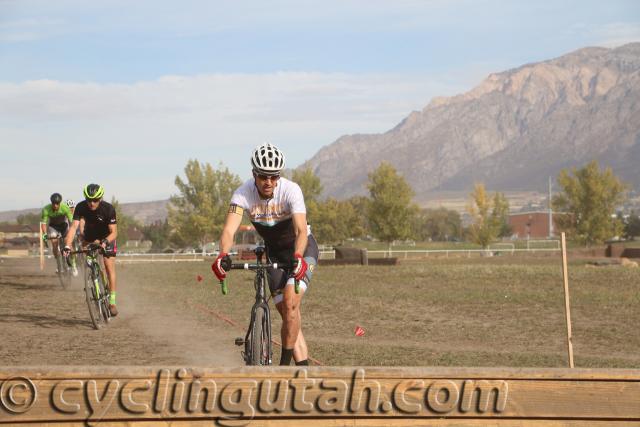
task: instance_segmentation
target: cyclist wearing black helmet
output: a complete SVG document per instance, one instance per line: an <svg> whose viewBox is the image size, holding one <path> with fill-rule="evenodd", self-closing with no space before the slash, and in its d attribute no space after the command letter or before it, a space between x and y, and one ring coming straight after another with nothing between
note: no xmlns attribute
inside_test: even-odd
<svg viewBox="0 0 640 427"><path fill-rule="evenodd" d="M73 219L72 214L68 206L62 202L62 196L58 193L53 193L50 197L51 203L47 205L42 209L41 216L41 224L42 238L45 243L51 239L54 256L55 255L58 261L58 249L57 238L65 238L69 230L69 226ZM72 260L72 272L75 277L78 274L74 257ZM57 265L58 272L62 270L62 265Z"/></svg>
<svg viewBox="0 0 640 427"><path fill-rule="evenodd" d="M282 341L282 351L280 365L289 365L293 357L296 365L308 365L308 350L301 328L301 315L300 306L303 295L310 283L311 277L319 255L317 244L306 222L306 210L303 194L298 184L280 176L285 164L284 154L275 146L266 142L258 147L252 152L251 161L253 176L235 191L230 202L230 206L221 235L219 256L212 265L212 269L218 280L222 280L227 276L223 265L228 263L228 254L234 242L234 236L241 223L243 213L246 213L257 231L264 240L268 258L272 262L283 264L293 263L293 270L271 269L269 273L269 284L274 302L283 320L281 333ZM299 280L300 294L294 291L295 280Z"/></svg>
<svg viewBox="0 0 640 427"><path fill-rule="evenodd" d="M96 243L101 244L105 250L104 263L108 278L110 291L110 309L112 316L116 316L118 312L116 306L116 281L115 258L117 250L116 242L117 230L116 212L114 206L102 200L104 195L104 188L97 184L88 184L83 191L85 200L77 204L73 216L73 221L70 231L65 240L64 252L68 254L71 250L72 239L82 219L84 223L84 228L81 238L82 244Z"/></svg>

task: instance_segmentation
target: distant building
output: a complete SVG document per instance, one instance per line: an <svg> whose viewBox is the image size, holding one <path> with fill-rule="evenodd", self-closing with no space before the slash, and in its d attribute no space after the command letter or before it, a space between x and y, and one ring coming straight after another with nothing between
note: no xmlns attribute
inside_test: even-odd
<svg viewBox="0 0 640 427"><path fill-rule="evenodd" d="M144 240L144 235L138 228L134 226L130 226L127 231L127 240L126 245L130 247L138 247L142 245Z"/></svg>
<svg viewBox="0 0 640 427"><path fill-rule="evenodd" d="M508 223L512 231L512 236L519 239L543 239L549 237L549 211L533 211L531 212L526 212L510 214L508 218ZM558 218L567 214L561 213L553 213L553 236L558 235L558 231L560 227L558 223Z"/></svg>
<svg viewBox="0 0 640 427"><path fill-rule="evenodd" d="M4 224L6 225L0 225L0 240L5 239L10 239L20 237L39 237L39 226L37 225Z"/></svg>
<svg viewBox="0 0 640 427"><path fill-rule="evenodd" d="M3 240L0 244L0 248L5 249L15 249L36 250L39 246L39 238L25 237L17 237Z"/></svg>
<svg viewBox="0 0 640 427"><path fill-rule="evenodd" d="M6 225L0 225L0 248L11 249L34 249L39 243L40 233L37 225L4 224Z"/></svg>
<svg viewBox="0 0 640 427"><path fill-rule="evenodd" d="M5 225L0 225L0 250L1 248L4 254L7 251L25 251L26 254L30 250L36 250L40 243L40 232L37 225L3 224Z"/></svg>

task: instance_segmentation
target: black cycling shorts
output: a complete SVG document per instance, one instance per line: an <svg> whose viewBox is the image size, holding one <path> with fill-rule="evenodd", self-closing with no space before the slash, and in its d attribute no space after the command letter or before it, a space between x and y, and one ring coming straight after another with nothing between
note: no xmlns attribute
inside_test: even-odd
<svg viewBox="0 0 640 427"><path fill-rule="evenodd" d="M69 226L67 222L62 222L64 223L56 224L49 224L48 226L49 228L54 230L58 233L64 238L69 230ZM57 236L49 230L48 229L48 234L50 234L55 235L50 237L54 238L57 238Z"/></svg>
<svg viewBox="0 0 640 427"><path fill-rule="evenodd" d="M273 268L268 269L269 277L269 285L272 296L277 299L274 302L279 303L277 296L281 294L292 274L291 269ZM308 268L303 279L305 289L308 287L314 270L317 265L319 256L319 251L317 243L313 235L308 234L308 242L303 257L308 264ZM271 263L286 264L291 264L294 259L294 248L287 249L276 251L270 250L267 245L267 258Z"/></svg>

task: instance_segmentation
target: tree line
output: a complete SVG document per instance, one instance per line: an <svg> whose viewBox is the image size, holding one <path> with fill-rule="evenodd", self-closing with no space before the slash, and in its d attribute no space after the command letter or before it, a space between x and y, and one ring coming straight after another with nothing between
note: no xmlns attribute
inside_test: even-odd
<svg viewBox="0 0 640 427"><path fill-rule="evenodd" d="M457 212L446 208L423 209L413 202L414 193L411 187L391 164L383 162L367 176L368 196L357 196L342 200L321 197L323 189L320 179L308 168L291 171L287 177L300 185L304 195L307 209L307 218L318 241L323 244L336 245L351 239L373 238L388 243L399 240L430 241L472 241L485 248L495 240L512 235L508 222L509 204L503 192L489 194L482 183L476 184L470 194L466 212L469 217L467 227L463 226L462 216ZM195 160L189 160L184 170L185 178L175 177L178 194L171 196L167 222L141 228L145 235L153 241L156 248L164 244L201 247L206 243L218 240L232 193L241 183L241 179L222 164L215 168L208 163L202 163ZM585 245L600 243L614 236L634 237L640 234L640 218L635 212L626 218L616 217L615 210L625 199L628 188L608 169L601 170L595 160L584 167L562 170L557 179L560 190L552 201L554 210L563 213L557 221L570 238Z"/></svg>
<svg viewBox="0 0 640 427"><path fill-rule="evenodd" d="M413 202L414 191L390 163L383 163L369 174L367 186L369 196L356 196L343 200L332 198L321 199L323 188L321 182L311 169L294 170L285 176L300 185L304 195L307 211L307 218L314 234L320 243L328 245L337 245L349 239L375 239L389 243L398 240L462 241L468 232L462 225L462 218L458 212L444 208L432 209L422 209ZM165 244L201 247L208 242L217 241L224 221L232 193L241 183L240 179L221 164L216 168L207 163L189 160L184 170L185 178L178 176L174 180L179 193L170 198L168 221L141 228L153 242L156 249ZM500 211L500 225L505 225L508 207ZM506 202L503 195L497 199ZM499 230L505 233L504 227Z"/></svg>
<svg viewBox="0 0 640 427"><path fill-rule="evenodd" d="M311 169L294 170L286 176L299 184L305 197L307 218L318 241L327 245L337 245L349 239L376 239L390 244L396 240L433 241L472 241L486 248L492 242L512 234L508 224L509 204L503 193L497 192L489 194L482 183L476 184L470 194L466 212L468 216L466 227L459 212L445 208L423 209L413 202L413 189L391 164L383 162L367 176L368 196L355 196L348 199L321 198L323 188L321 182ZM136 226L152 244L152 250L159 251L169 247L200 247L218 240L233 192L243 181L221 163L217 167L191 159L184 168L184 178L177 175L174 182L179 192L169 198L168 217L165 221L144 225L122 212L120 204L114 197L111 201L117 210L119 239L122 245L128 240L127 231ZM600 243L615 236L630 239L640 235L640 217L636 211L627 216L616 215L616 210L626 199L629 187L620 181L609 168L602 169L593 161L583 167L562 170L557 179L559 190L552 201L553 211L563 213L554 219L571 240L587 246ZM17 222L23 225L37 225L40 219L40 214L19 214Z"/></svg>

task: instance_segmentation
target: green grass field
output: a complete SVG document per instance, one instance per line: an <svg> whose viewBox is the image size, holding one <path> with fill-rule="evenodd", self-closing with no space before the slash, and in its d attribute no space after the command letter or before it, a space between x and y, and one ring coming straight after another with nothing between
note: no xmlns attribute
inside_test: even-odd
<svg viewBox="0 0 640 427"><path fill-rule="evenodd" d="M316 270L313 282L303 301L303 329L309 345L311 356L329 365L464 366L553 367L567 366L563 287L559 256L502 256L490 258L442 258L403 262L398 266L321 266ZM577 367L613 367L640 368L640 270L617 266L591 267L576 259L569 265L575 363ZM202 306L221 314L246 328L253 299L252 276L250 272L232 272L229 280L230 294L224 297L210 272L209 263L187 263L124 264L120 267L121 286L135 285L161 294L168 304L178 304L185 310L193 311ZM279 338L280 320L274 307L274 336ZM367 333L362 338L354 335L356 325L363 327ZM206 278L201 283L196 280L198 273ZM222 322L212 316L210 322Z"/></svg>

